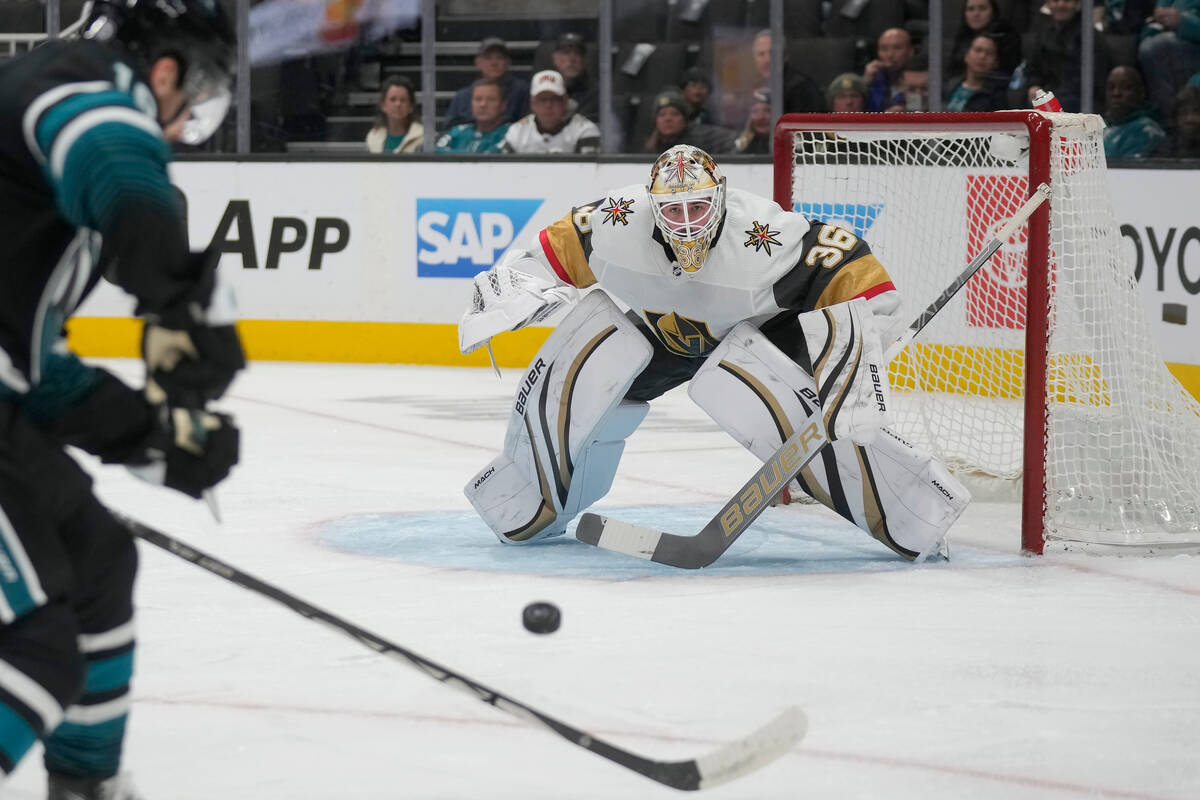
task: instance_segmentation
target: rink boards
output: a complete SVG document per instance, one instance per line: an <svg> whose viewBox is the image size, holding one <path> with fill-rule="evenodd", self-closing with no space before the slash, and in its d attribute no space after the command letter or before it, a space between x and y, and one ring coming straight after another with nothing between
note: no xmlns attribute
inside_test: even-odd
<svg viewBox="0 0 1200 800"><path fill-rule="evenodd" d="M535 233L576 206L592 203L644 179L645 165L588 163L380 161L376 162L187 162L173 165L173 179L185 194L193 249L215 242L224 252L221 267L237 289L246 350L252 359L484 366L483 351L464 357L458 351L455 325L470 298L470 276L491 266L509 246L528 246ZM1194 172L1165 170L1113 170L1110 177L1123 250L1139 279L1145 308L1170 368L1194 394L1200 394L1200 348L1195 330L1200 309L1200 223L1188 198ZM106 284L93 295L70 326L72 346L84 356L131 356L137 353L140 324L129 318L133 302ZM494 350L501 366L524 366L549 333L546 327L499 336ZM728 164L729 184L770 195L770 164Z"/></svg>

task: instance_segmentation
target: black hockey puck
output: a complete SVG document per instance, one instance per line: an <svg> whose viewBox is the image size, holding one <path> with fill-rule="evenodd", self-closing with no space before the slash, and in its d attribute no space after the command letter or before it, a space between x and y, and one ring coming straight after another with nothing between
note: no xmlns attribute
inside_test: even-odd
<svg viewBox="0 0 1200 800"><path fill-rule="evenodd" d="M534 602L529 604L524 608L522 617L524 626L527 630L536 634L551 634L559 628L561 621L561 612L557 606L548 602Z"/></svg>

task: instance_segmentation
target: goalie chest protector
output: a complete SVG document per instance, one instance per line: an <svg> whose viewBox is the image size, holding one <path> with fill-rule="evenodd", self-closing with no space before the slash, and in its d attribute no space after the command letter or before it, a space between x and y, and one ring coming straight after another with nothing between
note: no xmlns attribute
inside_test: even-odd
<svg viewBox="0 0 1200 800"><path fill-rule="evenodd" d="M881 291L894 288L866 245L848 231L808 220L803 215L785 211L773 201L734 188L727 191L726 215L700 271L684 274L654 223L645 186L636 184L613 191L595 203L575 208L569 216L548 227L539 237L543 252L560 277L581 288L596 283L637 313L674 354L704 358L735 325L746 320L757 326L786 311L801 311L846 300L875 286ZM856 268L852 280L838 280L835 293L826 292L834 276L849 267ZM837 230L836 241L827 230Z"/></svg>

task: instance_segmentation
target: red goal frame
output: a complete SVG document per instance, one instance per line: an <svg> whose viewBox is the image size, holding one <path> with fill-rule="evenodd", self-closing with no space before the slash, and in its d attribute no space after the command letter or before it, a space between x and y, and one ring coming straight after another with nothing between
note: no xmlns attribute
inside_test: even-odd
<svg viewBox="0 0 1200 800"><path fill-rule="evenodd" d="M1022 551L1031 554L1043 553L1046 504L1047 367L1050 251L1050 206L1054 201L1052 193L1050 200L1040 206L1028 220L1023 465L1021 493ZM795 132L847 129L875 132L888 131L1005 132L1024 131L1029 136L1028 185L1031 191L1042 182L1054 188L1051 178L1052 117L1033 111L1005 111L981 113L876 113L786 114L776 123L773 145L774 200L786 209L794 210L792 187L793 172L792 141Z"/></svg>

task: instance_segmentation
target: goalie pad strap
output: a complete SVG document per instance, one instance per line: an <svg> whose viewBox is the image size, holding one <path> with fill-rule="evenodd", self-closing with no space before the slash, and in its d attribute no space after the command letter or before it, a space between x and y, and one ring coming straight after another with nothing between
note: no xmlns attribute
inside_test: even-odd
<svg viewBox="0 0 1200 800"><path fill-rule="evenodd" d="M626 438L646 416L647 404L622 402L623 395L650 358L650 345L603 291L594 291L582 300L557 327L534 358L518 388L502 453L469 481L463 492L492 530L504 542L526 542L564 533L567 522L579 511L608 492Z"/></svg>

